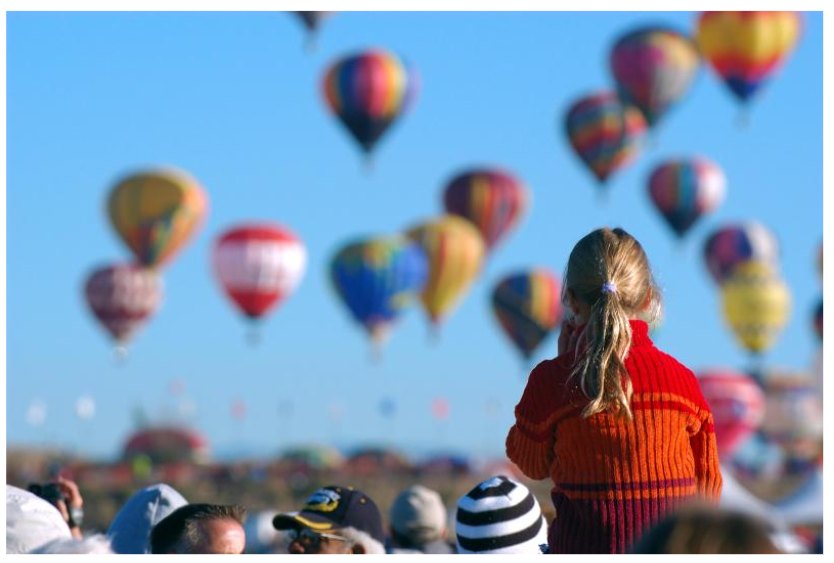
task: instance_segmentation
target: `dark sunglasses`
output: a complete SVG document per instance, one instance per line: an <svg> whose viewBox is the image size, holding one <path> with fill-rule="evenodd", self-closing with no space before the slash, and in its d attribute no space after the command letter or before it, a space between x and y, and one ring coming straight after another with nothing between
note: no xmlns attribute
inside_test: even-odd
<svg viewBox="0 0 834 563"><path fill-rule="evenodd" d="M320 547L323 538L328 540L345 542L349 541L345 538L334 534L330 534L321 532L317 532L309 528L303 528L299 530L291 530L287 531L288 538L292 541L298 541L306 547L317 549Z"/></svg>

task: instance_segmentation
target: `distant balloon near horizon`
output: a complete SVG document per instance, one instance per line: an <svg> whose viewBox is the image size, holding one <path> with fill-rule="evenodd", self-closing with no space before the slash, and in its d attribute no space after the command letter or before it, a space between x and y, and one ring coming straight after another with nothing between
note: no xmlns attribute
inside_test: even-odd
<svg viewBox="0 0 834 563"><path fill-rule="evenodd" d="M443 196L445 209L448 213L458 215L470 221L480 231L489 253L517 226L521 217L527 209L530 199L529 190L521 180L508 171L494 167L481 167L467 170L456 175L446 186Z"/></svg>
<svg viewBox="0 0 834 563"><path fill-rule="evenodd" d="M760 386L755 380L745 373L729 369L720 368L706 370L699 373L698 378L701 390L713 413L716 438L720 457L732 457L741 445L757 431L763 420L765 408L765 396Z"/></svg>
<svg viewBox="0 0 834 563"><path fill-rule="evenodd" d="M431 323L433 330L437 331L442 323L451 313L467 293L480 273L485 254L485 243L480 233L471 222L456 215L446 215L412 227L407 232L407 236L422 248L428 259L429 268L428 279L422 292L421 301Z"/></svg>
<svg viewBox="0 0 834 563"><path fill-rule="evenodd" d="M354 240L341 247L331 260L329 273L334 289L352 316L367 332L377 353L384 344L402 313L410 306L416 303L428 279L428 260L422 249L404 236L393 236Z"/></svg>
<svg viewBox="0 0 834 563"><path fill-rule="evenodd" d="M596 178L601 188L613 174L631 164L640 152L647 128L645 119L640 111L634 107L624 104L614 92L602 91L575 100L565 116L564 127L569 141L575 153Z"/></svg>
<svg viewBox="0 0 834 563"><path fill-rule="evenodd" d="M658 165L652 172L648 182L649 196L663 218L678 238L683 238L694 224L703 216L714 211L725 200L726 188L726 179L721 168L711 161L702 157L671 159Z"/></svg>
<svg viewBox="0 0 834 563"><path fill-rule="evenodd" d="M716 283L723 284L738 264L750 260L755 260L765 262L778 270L780 249L777 240L768 228L756 221L749 221L738 223L729 223L712 232L707 239L704 248L704 256L707 267Z"/></svg>
<svg viewBox="0 0 834 563"><path fill-rule="evenodd" d="M118 350L124 351L128 343L139 329L157 312L162 300L162 289L161 278L157 273L133 264L115 264L96 269L87 278L84 288L85 299L91 311L98 321L116 342Z"/></svg>
<svg viewBox="0 0 834 563"><path fill-rule="evenodd" d="M396 55L385 50L376 48L348 56L330 65L324 76L322 84L323 93L328 106L358 143L368 159L383 135L395 121L410 109L416 99L420 80L416 69Z"/></svg>
<svg viewBox="0 0 834 563"><path fill-rule="evenodd" d="M26 413L26 420L28 425L34 427L42 426L46 422L47 416L47 406L43 401L36 399L28 406Z"/></svg>
<svg viewBox="0 0 834 563"><path fill-rule="evenodd" d="M611 71L623 100L636 106L643 114L650 128L655 126L667 112L687 94L700 65L700 55L692 40L675 30L665 27L644 27L629 32L619 37L611 50L609 62Z"/></svg>
<svg viewBox="0 0 834 563"><path fill-rule="evenodd" d="M168 168L148 170L132 174L121 179L110 192L107 204L109 216L113 227L141 265L153 269L166 265L194 235L204 221L209 202L203 189L195 179L183 171Z"/></svg>
<svg viewBox="0 0 834 563"><path fill-rule="evenodd" d="M696 38L705 58L734 96L742 103L749 103L767 81L775 74L795 48L802 31L802 20L799 12L785 11L706 11L698 17Z"/></svg>
<svg viewBox="0 0 834 563"><path fill-rule="evenodd" d="M79 420L88 421L94 418L96 411L96 406L95 401L91 395L83 395L78 398L75 404L75 412L76 416Z"/></svg>
<svg viewBox="0 0 834 563"><path fill-rule="evenodd" d="M442 397L438 397L432 400L431 409L433 418L438 421L444 421L448 419L450 415L450 405L448 400Z"/></svg>
<svg viewBox="0 0 834 563"><path fill-rule="evenodd" d="M305 273L307 258L306 250L303 244L292 231L285 227L271 222L247 222L228 229L219 235L213 248L212 261L213 271L224 292L244 316L253 321L261 319L286 300L296 289Z"/></svg>
<svg viewBox="0 0 834 563"><path fill-rule="evenodd" d="M791 311L791 294L789 288L769 263L758 261L747 261L737 266L722 287L725 318L741 345L753 354L761 354L774 345L789 319Z"/></svg>
<svg viewBox="0 0 834 563"><path fill-rule="evenodd" d="M529 361L535 351L544 339L558 327L562 317L561 290L559 279L555 274L545 268L536 268L529 271L514 273L503 278L495 287L492 294L492 309L504 332L515 346L525 360Z"/></svg>

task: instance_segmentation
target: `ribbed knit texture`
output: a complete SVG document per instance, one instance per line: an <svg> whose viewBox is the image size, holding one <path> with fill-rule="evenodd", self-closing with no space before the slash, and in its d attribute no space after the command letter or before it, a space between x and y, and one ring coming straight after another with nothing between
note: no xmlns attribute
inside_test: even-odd
<svg viewBox="0 0 834 563"><path fill-rule="evenodd" d="M568 380L575 360L572 352L541 363L531 372L523 397L515 409L516 423L510 430L506 443L508 457L530 478L539 480L551 476L554 486L551 494L557 515L549 530L548 542L550 553L623 553L651 526L684 503L696 499L717 504L722 484L712 415L693 373L673 358L655 348L649 337L647 323L630 320L633 334L631 350L625 363L634 388L631 405L634 421L618 420L611 414L598 414L583 419L581 412L588 400L579 388L579 377Z"/></svg>

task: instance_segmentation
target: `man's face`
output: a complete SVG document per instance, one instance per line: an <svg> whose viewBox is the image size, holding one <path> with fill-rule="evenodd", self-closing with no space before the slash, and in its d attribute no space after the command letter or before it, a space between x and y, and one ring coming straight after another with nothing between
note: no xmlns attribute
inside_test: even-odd
<svg viewBox="0 0 834 563"><path fill-rule="evenodd" d="M351 547L349 542L341 540L341 536L337 530L330 530L323 535L307 528L298 531L294 531L291 536L293 538L288 548L289 554L346 554L356 552Z"/></svg>
<svg viewBox="0 0 834 563"><path fill-rule="evenodd" d="M230 519L215 519L205 521L200 524L203 540L197 547L195 553L212 554L240 554L244 551L245 545L245 533L242 527L237 521Z"/></svg>

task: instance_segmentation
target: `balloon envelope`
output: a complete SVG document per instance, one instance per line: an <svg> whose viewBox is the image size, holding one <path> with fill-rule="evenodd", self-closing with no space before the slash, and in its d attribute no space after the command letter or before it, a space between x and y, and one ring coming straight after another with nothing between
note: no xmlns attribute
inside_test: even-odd
<svg viewBox="0 0 834 563"><path fill-rule="evenodd" d="M335 13L332 11L297 11L293 12L297 15L307 29L311 32L315 32L323 21Z"/></svg>
<svg viewBox="0 0 834 563"><path fill-rule="evenodd" d="M764 262L750 261L738 265L723 287L723 296L725 317L740 343L751 353L762 353L773 345L787 322L790 313L791 303L790 291L787 286L770 265Z"/></svg>
<svg viewBox="0 0 834 563"><path fill-rule="evenodd" d="M493 310L504 332L511 340L525 359L529 359L539 345L561 322L561 293L559 279L547 269L539 268L530 271L513 274L503 278L493 290L492 301Z"/></svg>
<svg viewBox="0 0 834 563"><path fill-rule="evenodd" d="M613 47L610 56L610 67L622 98L641 110L650 126L656 124L672 105L681 99L690 87L700 63L700 57L696 48L691 40L674 30L659 27L639 28L620 37Z"/></svg>
<svg viewBox="0 0 834 563"><path fill-rule="evenodd" d="M465 171L452 179L447 186L444 193L444 202L447 213L458 215L472 222L481 233L488 250L492 249L517 223L528 204L529 196L526 186L517 178L507 171L494 168L484 168Z"/></svg>
<svg viewBox="0 0 834 563"><path fill-rule="evenodd" d="M717 208L724 199L726 187L725 176L719 167L705 158L670 159L656 167L649 178L649 195L655 206L678 237L683 237L699 218Z"/></svg>
<svg viewBox="0 0 834 563"><path fill-rule="evenodd" d="M570 143L574 151L599 181L604 182L614 173L631 163L639 152L646 129L646 122L640 111L635 108L622 103L614 92L600 92L589 96L578 99L569 109L565 119L565 130Z"/></svg>
<svg viewBox="0 0 834 563"><path fill-rule="evenodd" d="M300 282L306 267L306 249L294 233L282 226L270 223L247 223L227 230L218 238L213 251L213 262L214 272L225 293L247 317L254 319L261 318L293 292Z"/></svg>
<svg viewBox="0 0 834 563"><path fill-rule="evenodd" d="M698 374L701 390L713 413L716 438L720 457L732 456L741 444L755 433L762 422L765 408L765 397L758 383L747 374L727 369L713 369Z"/></svg>
<svg viewBox="0 0 834 563"><path fill-rule="evenodd" d="M413 101L419 87L419 77L415 69L393 54L381 49L372 49L340 60L330 66L324 75L323 88L326 103L360 145L366 153L370 153L378 141L396 119L406 111Z"/></svg>
<svg viewBox="0 0 834 563"><path fill-rule="evenodd" d="M774 269L778 267L779 251L778 243L773 235L768 229L758 222L746 222L726 225L710 235L705 243L704 256L708 269L717 283L722 284L739 263L750 260L762 261L771 265Z"/></svg>
<svg viewBox="0 0 834 563"><path fill-rule="evenodd" d="M814 312L814 328L817 335L821 343L823 340L823 302L821 298Z"/></svg>
<svg viewBox="0 0 834 563"><path fill-rule="evenodd" d="M485 253L485 244L479 232L470 222L455 215L447 215L436 220L414 227L407 232L408 236L422 248L428 259L429 275L421 296L422 303L432 323L437 325L448 316L465 294L479 273Z"/></svg>
<svg viewBox="0 0 834 563"><path fill-rule="evenodd" d="M416 299L426 282L428 274L427 258L420 248L403 236L389 237L354 241L341 248L332 260L330 268L331 280L338 294L354 319L364 327L374 341L380 343L386 336L403 311Z"/></svg>
<svg viewBox="0 0 834 563"><path fill-rule="evenodd" d="M109 217L115 229L134 255L139 263L147 267L154 268L168 262L195 232L202 221L207 209L207 199L202 189L195 179L183 172L175 170L151 170L131 175L121 180L111 191L108 202Z"/></svg>
<svg viewBox="0 0 834 563"><path fill-rule="evenodd" d="M823 432L823 420L822 401L813 377L802 372L780 369L770 369L761 374L766 398L765 417L761 427L762 433L771 441L781 446L792 456L807 454L812 455L816 453L816 446L821 444Z"/></svg>
<svg viewBox="0 0 834 563"><path fill-rule="evenodd" d="M127 343L138 329L157 311L162 298L162 290L160 278L156 273L135 265L117 264L95 270L88 278L85 287L86 300L93 314L102 325L121 346Z"/></svg>
<svg viewBox="0 0 834 563"><path fill-rule="evenodd" d="M702 53L736 98L743 102L749 101L778 69L795 46L801 33L802 24L799 12L781 11L717 11L701 13L697 26L697 40Z"/></svg>

